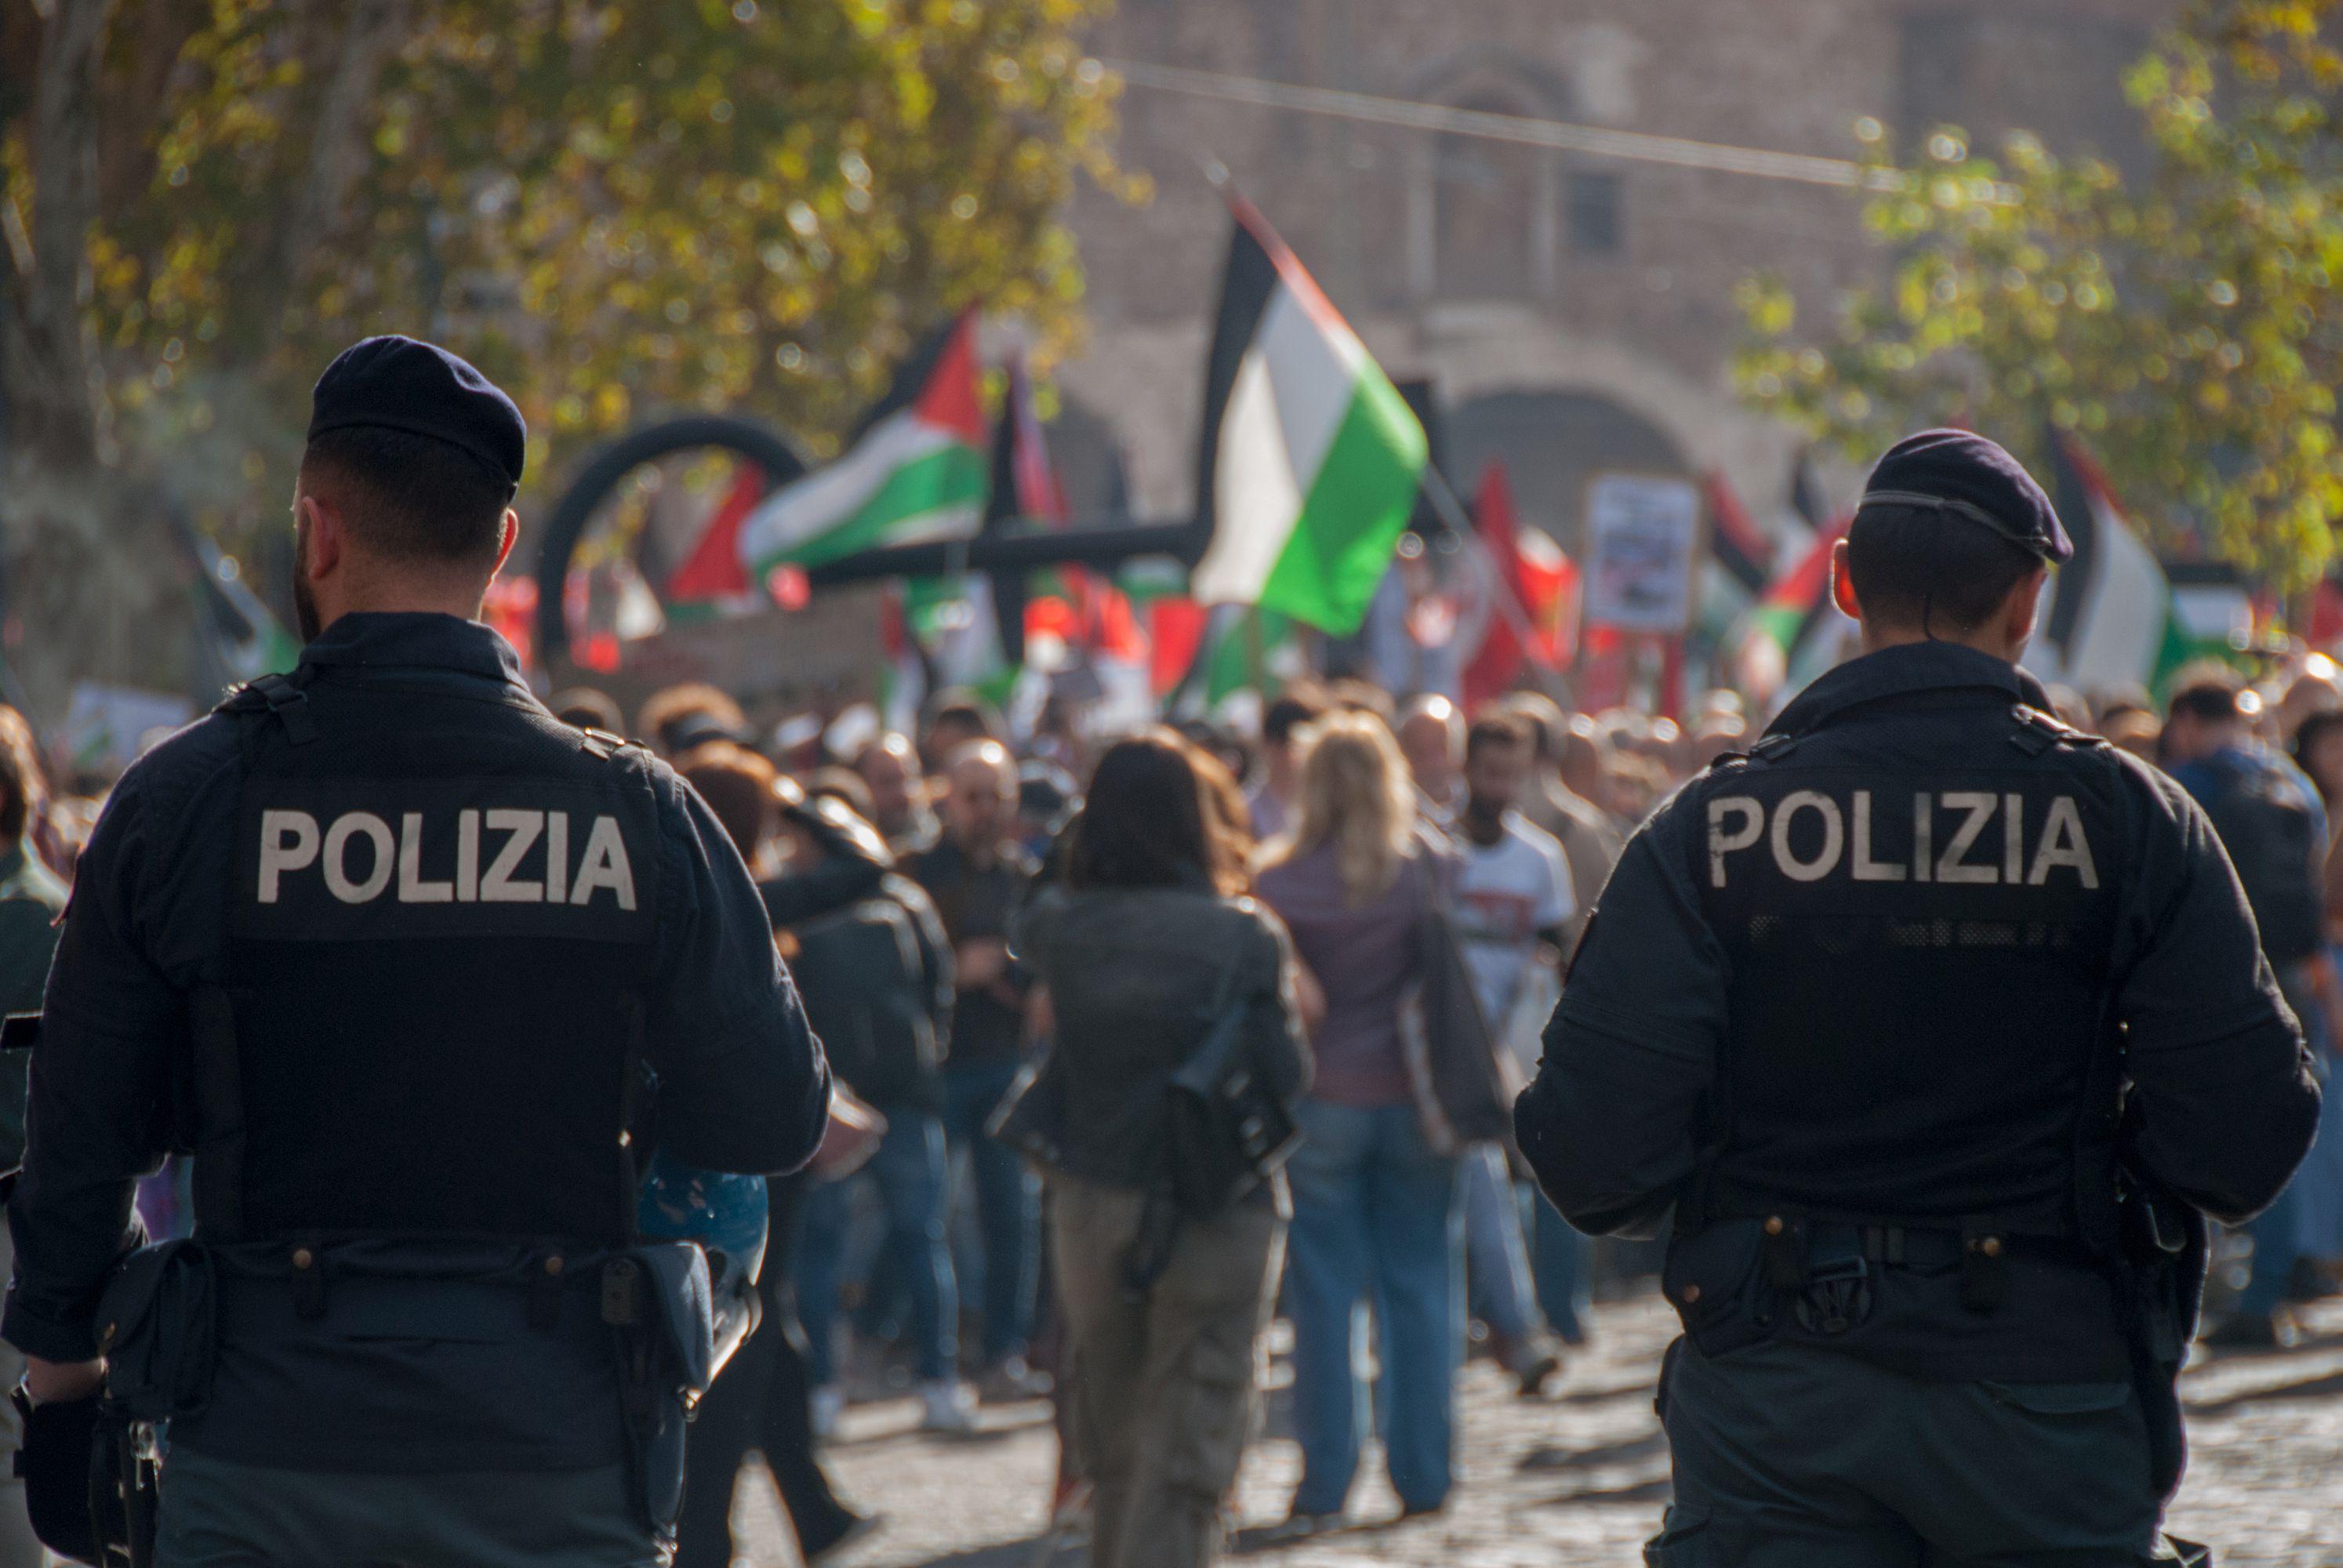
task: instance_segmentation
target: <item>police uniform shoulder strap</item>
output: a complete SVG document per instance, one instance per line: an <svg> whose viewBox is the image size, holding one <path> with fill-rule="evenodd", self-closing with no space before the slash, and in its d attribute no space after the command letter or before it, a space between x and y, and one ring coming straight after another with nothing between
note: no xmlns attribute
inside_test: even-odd
<svg viewBox="0 0 2343 1568"><path fill-rule="evenodd" d="M1803 736L1777 732L1765 735L1746 749L1722 753L1710 762L1707 772L1723 773L1755 765L1761 765L1782 760L1802 741Z"/></svg>
<svg viewBox="0 0 2343 1568"><path fill-rule="evenodd" d="M2021 701L2011 708L2010 716L2018 728L2011 737L2011 743L2027 756L2039 756L2055 746L2081 749L2101 749L2110 748L2111 742L2072 727L2055 716Z"/></svg>
<svg viewBox="0 0 2343 1568"><path fill-rule="evenodd" d="M266 714L277 719L292 745L306 745L321 738L322 732L307 707L307 692L288 677L280 674L266 674L232 688L212 711L222 714L244 716Z"/></svg>

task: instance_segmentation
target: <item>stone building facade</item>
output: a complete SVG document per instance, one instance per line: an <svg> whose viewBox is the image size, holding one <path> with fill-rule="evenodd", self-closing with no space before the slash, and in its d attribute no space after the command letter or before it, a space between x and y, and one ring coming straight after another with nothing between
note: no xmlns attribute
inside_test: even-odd
<svg viewBox="0 0 2343 1568"><path fill-rule="evenodd" d="M1167 518L1191 507L1202 374L1229 225L1205 169L1220 165L1280 229L1393 377L1436 383L1448 467L1463 488L1492 455L1505 457L1526 518L1574 542L1587 477L1599 468L1723 473L1760 515L1779 510L1799 446L1794 434L1746 409L1731 388L1729 362L1742 334L1734 286L1762 270L1791 285L1805 321L1825 319L1844 287L1879 277L1884 256L1860 236L1857 194L1843 187L1387 123L1423 105L1676 138L1706 147L1849 159L1865 118L1906 148L1949 123L1986 148L2021 126L2062 153L2090 151L2132 165L2142 152L2120 81L2177 0L1122 0L1092 43L1110 65L1128 65L1118 158L1152 181L1153 198L1139 206L1086 188L1070 212L1089 275L1090 337L1060 377L1070 405L1059 443L1077 504L1099 502L1103 450L1121 449L1136 511ZM1282 85L1347 92L1347 114L1252 102Z"/></svg>

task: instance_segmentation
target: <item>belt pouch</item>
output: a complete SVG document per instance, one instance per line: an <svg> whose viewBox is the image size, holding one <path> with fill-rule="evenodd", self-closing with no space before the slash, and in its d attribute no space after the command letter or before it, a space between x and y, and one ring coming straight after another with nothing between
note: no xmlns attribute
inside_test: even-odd
<svg viewBox="0 0 2343 1568"><path fill-rule="evenodd" d="M638 1244L605 1266L602 1314L616 1331L627 1408L630 1476L638 1506L660 1540L671 1543L682 1500L686 1426L692 1405L711 1382L714 1344L712 1289L704 1252L696 1242L674 1241Z"/></svg>
<svg viewBox="0 0 2343 1568"><path fill-rule="evenodd" d="M209 1397L216 1362L217 1322L214 1266L209 1253L193 1240L180 1239L140 1248L118 1267L100 1293L96 1321L101 1349L107 1360L107 1390L116 1408L136 1421L161 1421L198 1412Z"/></svg>
<svg viewBox="0 0 2343 1568"><path fill-rule="evenodd" d="M1755 1221L1724 1220L1690 1233L1678 1233L1670 1242L1663 1274L1663 1292L1678 1314L1685 1332L1704 1356L1714 1358L1769 1337L1773 1331L1775 1292L1767 1284L1762 1262L1764 1232Z"/></svg>

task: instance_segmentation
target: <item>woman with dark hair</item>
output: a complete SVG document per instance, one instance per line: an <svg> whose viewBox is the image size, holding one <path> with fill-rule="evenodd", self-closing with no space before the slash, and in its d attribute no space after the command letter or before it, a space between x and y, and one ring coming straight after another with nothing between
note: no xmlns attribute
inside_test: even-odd
<svg viewBox="0 0 2343 1568"><path fill-rule="evenodd" d="M1236 893L1244 873L1188 741L1159 729L1114 745L1099 762L1070 846L1065 883L1038 895L1018 926L1019 952L1047 985L1055 1017L1054 1045L1044 1070L1051 1100L1063 1107L1054 1168L1048 1171L1054 1277L1072 1342L1081 1453L1095 1490L1091 1561L1101 1568L1199 1568L1217 1557L1224 1534L1221 1501L1234 1481L1250 1420L1256 1342L1276 1289L1289 1206L1282 1174L1216 1213L1178 1221L1166 1245L1156 1230L1169 1141L1165 1110L1169 1081L1225 1016L1238 1012L1255 1073L1289 1103L1306 1087L1310 1059L1294 1008L1289 946L1275 917Z"/></svg>

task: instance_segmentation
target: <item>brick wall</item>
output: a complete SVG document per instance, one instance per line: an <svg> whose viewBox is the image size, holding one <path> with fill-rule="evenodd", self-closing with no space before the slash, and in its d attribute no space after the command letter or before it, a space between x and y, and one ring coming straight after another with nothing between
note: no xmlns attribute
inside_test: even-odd
<svg viewBox="0 0 2343 1568"><path fill-rule="evenodd" d="M1473 458L1504 450L1541 475L1523 499L1531 513L1568 538L1589 457L1534 463L1538 417L1512 394L1547 392L1557 420L1597 397L1647 430L1625 445L1673 450L1685 467L1721 467L1761 512L1782 497L1795 443L1733 398L1725 367L1740 333L1733 285L1761 268L1784 276L1815 320L1846 286L1876 277L1881 256L1860 239L1855 197L1844 190L1427 133L1131 85L1124 95L1121 161L1154 180L1154 199L1136 207L1085 189L1070 213L1089 272L1091 337L1063 383L1122 445L1137 508L1169 515L1189 506L1201 369L1226 239L1226 219L1202 168L1217 160L1266 212L1394 375L1435 374L1453 407L1450 436ZM1940 121L1958 122L1986 148L2013 126L2036 131L2056 149L2138 158L2119 75L2177 0L1124 0L1094 40L1102 56L1785 152L1846 158L1859 117L1876 117L1907 147ZM1484 397L1490 428L1473 429L1473 398Z"/></svg>

